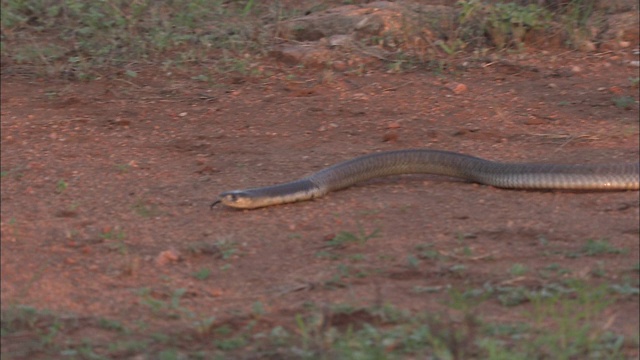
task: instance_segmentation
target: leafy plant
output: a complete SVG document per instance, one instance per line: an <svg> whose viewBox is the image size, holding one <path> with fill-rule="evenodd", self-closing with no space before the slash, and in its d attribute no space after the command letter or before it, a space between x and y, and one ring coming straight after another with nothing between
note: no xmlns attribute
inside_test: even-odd
<svg viewBox="0 0 640 360"><path fill-rule="evenodd" d="M488 33L489 33L494 44L500 49L504 47L510 42L512 42L519 46L521 45L525 35L529 30L542 28L551 20L551 14L545 9L536 4L531 4L523 6L513 2L507 3L497 3L487 8L487 14L485 24Z"/></svg>
<svg viewBox="0 0 640 360"><path fill-rule="evenodd" d="M580 28L585 28L589 19L592 15L594 11L595 0L571 0L562 6L561 10L564 14L565 21L566 21L571 25Z"/></svg>
<svg viewBox="0 0 640 360"><path fill-rule="evenodd" d="M116 228L112 228L114 229L107 229L102 233L98 236L103 239L107 240L114 239L121 240L125 238L125 234L124 230Z"/></svg>
<svg viewBox="0 0 640 360"><path fill-rule="evenodd" d="M516 276L520 276L524 275L528 271L527 267L522 264L518 263L512 266L510 270L510 274Z"/></svg>
<svg viewBox="0 0 640 360"><path fill-rule="evenodd" d="M594 256L602 254L619 254L624 252L624 249L617 248L612 245L606 240L599 240L588 239L586 244L582 248L582 253L588 256Z"/></svg>
<svg viewBox="0 0 640 360"><path fill-rule="evenodd" d="M154 204L150 204L142 199L138 199L131 208L140 216L145 218L156 217L162 215L162 211L158 209L158 206Z"/></svg>
<svg viewBox="0 0 640 360"><path fill-rule="evenodd" d="M211 273L211 270L208 268L203 268L193 273L193 277L194 277L199 280L205 280L209 278Z"/></svg>
<svg viewBox="0 0 640 360"><path fill-rule="evenodd" d="M233 241L224 240L220 240L215 243L215 245L220 252L220 256L225 260L229 259L234 255L238 253L237 244Z"/></svg>
<svg viewBox="0 0 640 360"><path fill-rule="evenodd" d="M613 97L612 100L616 107L627 110L631 109L635 103L635 99L633 97L629 96L621 96L617 97Z"/></svg>
<svg viewBox="0 0 640 360"><path fill-rule="evenodd" d="M68 187L68 183L64 180L60 179L56 184L56 193L60 194L64 192Z"/></svg>
<svg viewBox="0 0 640 360"><path fill-rule="evenodd" d="M346 231L341 231L328 242L327 245L333 248L341 248L345 246L350 243L362 244L366 243L370 239L378 237L381 229L376 228L371 232L367 234L362 226L358 225L358 233L356 234Z"/></svg>

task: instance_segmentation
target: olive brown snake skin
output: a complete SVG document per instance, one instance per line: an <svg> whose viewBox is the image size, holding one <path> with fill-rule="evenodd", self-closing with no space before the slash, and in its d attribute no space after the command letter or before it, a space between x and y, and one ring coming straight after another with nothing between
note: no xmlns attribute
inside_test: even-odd
<svg viewBox="0 0 640 360"><path fill-rule="evenodd" d="M220 203L231 207L249 209L318 198L332 191L339 190L368 179L391 175L423 173L450 176L478 183L502 188L542 190L547 189L570 190L639 190L640 163L604 164L574 165L495 162L467 155L452 152L426 149L410 149L369 154L330 166L301 179L277 185L224 192L210 207Z"/></svg>

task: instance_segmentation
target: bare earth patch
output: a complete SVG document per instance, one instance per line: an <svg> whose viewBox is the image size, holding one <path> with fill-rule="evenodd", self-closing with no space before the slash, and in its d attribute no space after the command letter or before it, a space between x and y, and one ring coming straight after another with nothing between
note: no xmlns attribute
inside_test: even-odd
<svg viewBox="0 0 640 360"><path fill-rule="evenodd" d="M221 79L216 83L197 82L185 74L146 70L127 82L105 78L87 83L44 81L5 75L2 80L1 298L3 309L22 304L92 320L77 323L78 337L109 338L94 320L112 319L132 328L144 323L150 333L186 333L193 330L194 318L228 325L232 332L256 319L256 331L280 326L295 332L294 316L309 304L364 306L390 304L401 309L447 314L456 320L457 311L448 307L449 289L481 289L487 284L539 289L571 276L594 288L602 284L638 284L639 230L639 192L557 192L509 191L433 176L402 176L374 180L312 201L248 211L208 207L220 192L290 181L339 161L371 152L407 148L444 149L496 160L571 163L638 162L638 88L628 79L639 76L622 54L535 54L439 73L425 70L398 74L375 71L361 76L305 72L272 64L275 75L265 78ZM624 355L638 356L639 296L620 296L592 322L598 328L625 335ZM508 308L492 297L473 310L487 322L525 322L533 304L525 301ZM339 244L329 241L342 232L367 235L376 232L370 239ZM622 251L588 253L594 242ZM2 337L2 349L19 347L19 340ZM334 324L350 321L336 316Z"/></svg>

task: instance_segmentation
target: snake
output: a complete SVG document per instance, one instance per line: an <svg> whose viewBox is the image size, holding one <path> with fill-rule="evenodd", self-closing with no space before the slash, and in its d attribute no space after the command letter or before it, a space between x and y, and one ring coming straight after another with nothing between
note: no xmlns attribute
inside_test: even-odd
<svg viewBox="0 0 640 360"><path fill-rule="evenodd" d="M305 177L289 182L269 186L222 192L211 205L212 209L218 202L230 207L242 209L251 209L318 198L330 192L340 190L369 179L392 175L411 174L427 174L442 175L500 188L531 190L585 190L589 191L612 190L639 190L640 163L570 164L540 163L517 163L499 162L454 152L430 149L406 149L401 150L373 153L335 164Z"/></svg>

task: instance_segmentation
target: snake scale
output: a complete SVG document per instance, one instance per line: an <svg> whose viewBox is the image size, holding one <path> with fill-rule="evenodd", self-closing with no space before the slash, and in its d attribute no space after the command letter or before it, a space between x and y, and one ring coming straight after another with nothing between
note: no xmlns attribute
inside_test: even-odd
<svg viewBox="0 0 640 360"><path fill-rule="evenodd" d="M249 209L318 198L332 191L340 190L362 181L383 176L420 173L450 176L478 183L502 188L542 190L546 189L569 190L639 190L640 163L602 164L562 164L510 163L498 162L453 152L425 149L407 149L369 154L339 163L297 180L276 185L240 190L227 191L221 194L211 207L219 203L236 208Z"/></svg>

